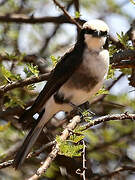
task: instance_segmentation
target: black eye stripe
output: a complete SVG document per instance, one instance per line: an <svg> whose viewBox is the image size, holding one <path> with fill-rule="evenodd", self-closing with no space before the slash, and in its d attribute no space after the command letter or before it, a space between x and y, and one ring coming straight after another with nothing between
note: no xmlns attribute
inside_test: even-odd
<svg viewBox="0 0 135 180"><path fill-rule="evenodd" d="M96 30L88 29L86 29L85 32L87 34L92 34L96 32Z"/></svg>
<svg viewBox="0 0 135 180"><path fill-rule="evenodd" d="M93 35L94 34L98 34L100 36L107 36L108 32L106 31L99 31L99 32L95 30L90 29L86 28L88 29L85 29L85 34L89 34Z"/></svg>

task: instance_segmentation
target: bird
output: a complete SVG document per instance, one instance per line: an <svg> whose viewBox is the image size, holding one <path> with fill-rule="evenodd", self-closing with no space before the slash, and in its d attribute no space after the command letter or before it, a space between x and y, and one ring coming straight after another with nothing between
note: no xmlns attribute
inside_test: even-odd
<svg viewBox="0 0 135 180"><path fill-rule="evenodd" d="M67 52L65 54L57 64L53 70L52 70L49 78L43 89L38 96L35 101L33 105L21 115L20 120L27 120L34 115L37 111L38 106L39 118L38 123L31 129L27 136L22 145L15 156L13 164L14 168L16 169L20 168L35 142L48 121L57 113L60 111L64 111L69 113L73 108L72 104L77 107L82 104L89 100L93 95L95 95L102 86L105 79L107 75L109 67L109 61L108 40L109 28L107 24L103 21L98 19L92 19L85 22L83 25L78 38L73 48Z"/></svg>

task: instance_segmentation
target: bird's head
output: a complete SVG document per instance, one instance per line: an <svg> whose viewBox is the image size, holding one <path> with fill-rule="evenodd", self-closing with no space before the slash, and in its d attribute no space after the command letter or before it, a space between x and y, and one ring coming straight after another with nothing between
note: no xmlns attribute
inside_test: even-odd
<svg viewBox="0 0 135 180"><path fill-rule="evenodd" d="M89 50L98 50L100 49L105 45L109 31L109 27L108 26L105 22L101 20L95 19L96 20L91 20L85 23L84 22L83 28L84 36L84 40Z"/></svg>

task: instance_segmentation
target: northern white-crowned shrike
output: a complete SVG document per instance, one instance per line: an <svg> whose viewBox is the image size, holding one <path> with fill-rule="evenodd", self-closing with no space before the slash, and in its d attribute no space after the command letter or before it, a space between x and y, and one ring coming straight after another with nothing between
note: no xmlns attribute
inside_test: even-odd
<svg viewBox="0 0 135 180"><path fill-rule="evenodd" d="M37 111L36 106L40 107L38 112L41 112L42 116L41 118L35 126L29 133L24 142L17 153L14 162L14 167L19 168L28 154L30 150L36 141L46 123L50 120L53 115L62 110L63 111L70 112L73 108L69 102L77 106L85 102L96 93L102 86L104 80L107 74L109 66L109 53L106 47L107 43L107 38L109 30L107 24L103 21L96 19L95 20L91 20L85 23L84 24L77 41L73 49L66 53L61 59L52 72L45 86L35 101L31 108L25 111L20 118L25 120L34 115Z"/></svg>

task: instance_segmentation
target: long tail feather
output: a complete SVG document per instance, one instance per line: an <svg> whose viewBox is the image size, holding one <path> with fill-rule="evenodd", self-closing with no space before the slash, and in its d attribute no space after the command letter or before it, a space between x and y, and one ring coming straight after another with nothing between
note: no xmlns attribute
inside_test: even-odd
<svg viewBox="0 0 135 180"><path fill-rule="evenodd" d="M44 115L45 110L43 110L40 115L38 119L38 122L35 127L31 129L23 143L16 155L14 159L13 165L15 168L16 169L20 168L20 167L24 161L30 151L32 147L35 143L43 128L45 124L44 119L42 119L43 113Z"/></svg>

